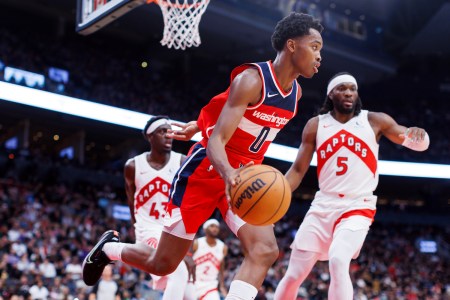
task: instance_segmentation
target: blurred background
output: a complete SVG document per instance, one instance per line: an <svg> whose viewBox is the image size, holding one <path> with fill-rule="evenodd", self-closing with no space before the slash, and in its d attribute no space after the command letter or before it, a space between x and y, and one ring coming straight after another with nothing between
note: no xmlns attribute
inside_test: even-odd
<svg viewBox="0 0 450 300"><path fill-rule="evenodd" d="M277 53L271 48L270 38L277 21L292 11L309 13L320 19L325 28L323 33L324 45L320 70L312 79L298 78L303 91L298 114L278 136L274 142L298 148L303 127L324 102L327 81L337 72L348 71L357 78L364 109L389 113L400 125L424 127L432 138L430 148L421 154L381 139L379 159L386 160L450 165L450 35L450 2L441 0L212 0L200 23L201 45L184 51L165 48L160 43L164 27L161 11L156 4L139 6L91 35L77 34L77 2L73 0L0 0L0 81L82 99L152 115L163 114L184 122L196 119L201 108L215 95L228 88L230 71L242 63L274 59ZM107 228L117 228L126 241L134 241L133 229L125 215L113 213L126 205L122 171L125 160L149 149L139 130L4 101L0 101L0 216L3 221L0 230L0 294L2 298L27 297L31 286L41 284L49 290L51 299L87 299L91 290L80 281L80 263L95 240ZM443 179L388 176L382 175L376 193L379 197L376 218L360 256L351 266L356 299L450 299L450 275L448 262L450 257L450 180ZM311 167L302 185L294 194L292 206L287 216L275 226L281 250L280 258L270 271L257 299L269 299L289 261L289 245L317 189L316 168ZM158 299L159 295L150 289L150 277L117 263L112 270L123 299ZM299 292L299 299L325 299L329 281L328 267L325 263L317 265ZM242 257L237 241L224 225L221 235L231 249L227 262L226 277L229 283ZM285 172L291 163L268 158L265 162ZM186 153L193 142L174 142L174 151Z"/></svg>

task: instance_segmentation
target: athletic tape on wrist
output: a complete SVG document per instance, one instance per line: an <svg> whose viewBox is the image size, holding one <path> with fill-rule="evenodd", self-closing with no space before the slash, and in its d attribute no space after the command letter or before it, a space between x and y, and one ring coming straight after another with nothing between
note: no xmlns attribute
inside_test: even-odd
<svg viewBox="0 0 450 300"><path fill-rule="evenodd" d="M405 138L402 144L405 147L415 151L423 151L429 148L430 140L428 133L425 133L424 139L423 140L419 142L415 142L410 138L408 137L409 129L409 127L405 132Z"/></svg>

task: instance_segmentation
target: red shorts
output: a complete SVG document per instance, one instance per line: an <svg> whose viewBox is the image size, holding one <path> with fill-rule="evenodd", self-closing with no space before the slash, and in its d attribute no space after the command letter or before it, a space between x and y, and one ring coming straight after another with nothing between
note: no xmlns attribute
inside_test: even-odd
<svg viewBox="0 0 450 300"><path fill-rule="evenodd" d="M168 213L171 214L172 208L179 207L186 230L186 233L196 233L198 229L213 213L216 208L219 209L223 217L225 217L228 207L225 194L225 182L221 177L213 168L206 154L206 149L199 142L192 147L186 160L180 168L175 176L171 187L169 199ZM237 158L228 154L229 161L232 167L236 168L249 162L241 157Z"/></svg>

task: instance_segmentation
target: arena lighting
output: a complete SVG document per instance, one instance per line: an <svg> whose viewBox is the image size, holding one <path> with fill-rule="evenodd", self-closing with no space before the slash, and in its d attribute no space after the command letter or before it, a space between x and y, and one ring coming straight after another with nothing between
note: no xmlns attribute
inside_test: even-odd
<svg viewBox="0 0 450 300"><path fill-rule="evenodd" d="M81 117L142 130L150 116L150 115L128 110L61 95L4 82L0 82L0 100L8 101ZM432 178L450 179L450 165L434 164L417 163L393 161L385 161L379 160L379 174L383 175L413 177ZM297 154L297 148L289 147L273 143L269 148L266 157L288 162L293 162ZM192 140L199 141L202 136L197 133ZM311 166L317 166L317 160L315 155L311 164Z"/></svg>

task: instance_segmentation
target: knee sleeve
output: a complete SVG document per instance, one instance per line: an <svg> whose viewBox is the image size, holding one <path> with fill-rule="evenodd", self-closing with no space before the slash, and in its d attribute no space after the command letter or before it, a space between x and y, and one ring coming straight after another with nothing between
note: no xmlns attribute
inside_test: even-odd
<svg viewBox="0 0 450 300"><path fill-rule="evenodd" d="M290 259L287 271L279 284L276 289L274 299L277 300L290 300L296 299L297 292L301 284L306 278L317 261L320 255L319 253L293 249Z"/></svg>
<svg viewBox="0 0 450 300"><path fill-rule="evenodd" d="M329 264L331 279L329 291L329 300L340 300L353 299L353 288L349 272L350 261L360 249L367 234L367 230L361 230L355 231L344 229L337 232L330 247L329 254Z"/></svg>
<svg viewBox="0 0 450 300"><path fill-rule="evenodd" d="M317 261L319 255L318 253L300 250L293 250L290 259L287 271L285 276L289 276L289 277L297 279L302 278L306 278Z"/></svg>

